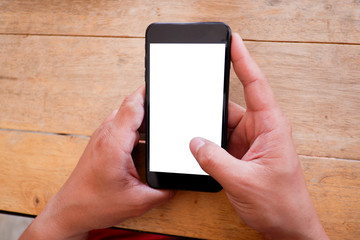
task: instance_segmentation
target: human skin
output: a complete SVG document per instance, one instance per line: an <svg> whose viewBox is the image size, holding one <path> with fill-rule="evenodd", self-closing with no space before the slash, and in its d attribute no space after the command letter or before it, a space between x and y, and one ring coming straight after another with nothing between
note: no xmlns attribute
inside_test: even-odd
<svg viewBox="0 0 360 240"><path fill-rule="evenodd" d="M147 211L167 201L174 195L174 191L153 189L141 182L138 174L135 168L131 154L134 146L139 142L139 129L144 118L144 100L145 88L143 86L125 99L118 111L114 111L94 133L72 174L60 190L49 202L45 208L22 235L20 239L86 239L89 230L111 227L129 218L141 215Z"/></svg>
<svg viewBox="0 0 360 240"><path fill-rule="evenodd" d="M230 201L241 218L249 225L263 234L265 239L328 239L317 216L307 189L298 158L292 141L290 124L281 111L265 78L247 51L240 37L234 33L232 40L232 60L235 71L244 86L246 109L229 101L229 113L228 128L229 135L227 151L202 138L194 138L189 147L202 168L211 175L223 186ZM49 202L45 208L22 235L20 239L86 239L89 230L113 226L129 218L141 215L150 209L167 201L174 195L174 191L153 189L141 182L132 160L131 153L139 138L139 130L144 118L144 86L125 99L119 110L112 113L94 133L72 174L60 190Z"/></svg>
<svg viewBox="0 0 360 240"><path fill-rule="evenodd" d="M194 138L190 144L190 149L202 168L222 185L230 201L238 215L251 227L263 234L265 239L328 239L316 213L304 179L299 159L296 153L292 138L290 123L282 112L265 77L249 54L242 40L238 34L234 34L232 38L232 48L231 52L233 67L244 88L244 95L246 103L246 109L231 102L229 104L228 135L228 142L227 151L207 140L200 138Z"/></svg>

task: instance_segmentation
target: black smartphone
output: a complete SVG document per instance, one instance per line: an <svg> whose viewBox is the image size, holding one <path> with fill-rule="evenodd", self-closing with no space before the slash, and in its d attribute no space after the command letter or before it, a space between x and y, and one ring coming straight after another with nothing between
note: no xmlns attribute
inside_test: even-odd
<svg viewBox="0 0 360 240"><path fill-rule="evenodd" d="M218 22L203 22L201 23L153 23L146 29L146 55L145 59L146 71L145 75L146 81L146 102L145 106L146 118L146 176L147 182L151 187L165 189L175 189L214 192L223 189L213 178L203 171L191 153L188 145L193 137L203 137L212 141L225 148L226 144L227 124L227 114L229 79L231 34L230 28L226 24Z"/></svg>

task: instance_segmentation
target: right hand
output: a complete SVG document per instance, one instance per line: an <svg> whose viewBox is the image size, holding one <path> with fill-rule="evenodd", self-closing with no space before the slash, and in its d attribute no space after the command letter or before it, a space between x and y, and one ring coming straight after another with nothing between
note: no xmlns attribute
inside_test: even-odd
<svg viewBox="0 0 360 240"><path fill-rule="evenodd" d="M272 91L266 79L254 61L253 61L239 35L234 34L232 38L232 60L234 69L244 88L244 94L247 108L245 109L231 102L229 104L229 117L228 121L229 135L227 151L207 140L200 138L194 138L190 144L190 149L202 168L219 182L223 187L231 203L240 217L250 226L263 234L266 239L328 239L318 218L306 186L299 160L292 140L290 124L278 106Z"/></svg>

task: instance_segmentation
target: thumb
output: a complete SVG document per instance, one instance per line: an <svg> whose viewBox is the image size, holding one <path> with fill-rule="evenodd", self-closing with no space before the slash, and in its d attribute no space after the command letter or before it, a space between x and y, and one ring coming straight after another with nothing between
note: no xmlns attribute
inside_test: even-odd
<svg viewBox="0 0 360 240"><path fill-rule="evenodd" d="M233 181L234 177L242 171L243 168L242 163L244 162L237 159L231 155L224 149L212 142L208 140L201 138L193 138L190 143L190 149L193 155L196 159L200 165L202 169L210 175L216 180L225 188L229 187Z"/></svg>

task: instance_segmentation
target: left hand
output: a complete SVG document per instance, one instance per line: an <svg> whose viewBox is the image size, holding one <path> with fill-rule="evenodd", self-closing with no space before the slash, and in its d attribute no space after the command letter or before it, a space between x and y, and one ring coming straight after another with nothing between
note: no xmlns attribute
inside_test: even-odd
<svg viewBox="0 0 360 240"><path fill-rule="evenodd" d="M60 190L49 202L45 208L24 233L20 239L81 239L86 238L88 231L113 226L129 218L141 215L152 208L166 202L174 195L173 191L153 189L141 182L134 165L131 153L139 138L138 130L142 123L144 116L144 96L145 88L143 86L125 99L118 111L114 111L94 133L76 167L69 178Z"/></svg>

